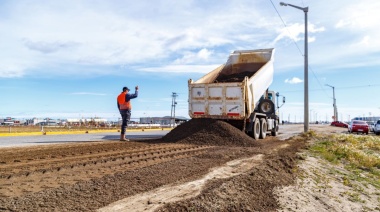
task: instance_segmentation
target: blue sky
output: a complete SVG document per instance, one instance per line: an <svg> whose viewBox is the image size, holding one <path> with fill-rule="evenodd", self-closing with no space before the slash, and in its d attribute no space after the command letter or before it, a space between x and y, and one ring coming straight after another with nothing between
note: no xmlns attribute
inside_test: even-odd
<svg viewBox="0 0 380 212"><path fill-rule="evenodd" d="M31 118L79 118L96 116L115 120L120 117L116 105L116 98L124 85L132 88L138 84L140 88L139 97L132 102L133 107L132 118L170 115L172 92L178 92L176 114L188 117L188 96L187 79L197 79L226 61L230 52L235 50L275 48L275 75L271 88L286 96L287 102L280 110L280 116L287 121L303 121L304 39L304 12L291 7L281 7L278 0L212 0L208 1L192 0L122 1L118 0L98 1L83 0L53 1L1 0L0 8L0 117ZM324 84L335 85L338 114L344 120L358 116L380 116L380 39L380 12L380 1L372 0L353 1L349 0L343 2L322 0L318 1L292 0L284 2L302 6L309 6L309 104L311 119L330 120L333 113L332 89Z"/></svg>

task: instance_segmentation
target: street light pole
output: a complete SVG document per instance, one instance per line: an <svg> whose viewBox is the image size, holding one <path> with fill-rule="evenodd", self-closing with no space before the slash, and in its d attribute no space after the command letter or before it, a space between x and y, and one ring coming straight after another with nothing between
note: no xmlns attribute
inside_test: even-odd
<svg viewBox="0 0 380 212"><path fill-rule="evenodd" d="M173 122L173 129L175 126L175 107L177 103L176 101L176 97L179 95L175 92L172 92L172 98L171 113L171 117L170 124L171 126Z"/></svg>
<svg viewBox="0 0 380 212"><path fill-rule="evenodd" d="M331 87L333 90L333 100L334 116L334 121L337 121L338 120L338 116L336 103L335 92L335 87L327 84L324 85Z"/></svg>
<svg viewBox="0 0 380 212"><path fill-rule="evenodd" d="M281 6L290 6L303 11L305 15L305 34L304 53L304 132L308 132L309 128L309 109L308 90L308 26L307 19L308 7L300 7L295 5L289 4L283 2L279 2Z"/></svg>

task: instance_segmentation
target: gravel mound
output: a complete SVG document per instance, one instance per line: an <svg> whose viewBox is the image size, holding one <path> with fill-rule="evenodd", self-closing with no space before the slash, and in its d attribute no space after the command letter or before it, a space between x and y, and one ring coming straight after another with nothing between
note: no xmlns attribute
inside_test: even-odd
<svg viewBox="0 0 380 212"><path fill-rule="evenodd" d="M191 120L178 126L162 138L163 141L168 142L183 143L190 144L205 145L228 146L260 146L254 139L250 137L240 130L229 124L225 122L220 120L208 119L191 119Z"/></svg>

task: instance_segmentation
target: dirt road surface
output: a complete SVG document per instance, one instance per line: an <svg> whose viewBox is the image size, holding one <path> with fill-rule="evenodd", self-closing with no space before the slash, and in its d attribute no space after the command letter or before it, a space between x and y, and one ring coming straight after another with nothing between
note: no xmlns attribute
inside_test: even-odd
<svg viewBox="0 0 380 212"><path fill-rule="evenodd" d="M306 147L306 137L297 136L303 129L302 125L283 126L278 137L270 136L263 140L255 141L237 129L223 122L211 120L206 122L192 121L179 126L161 139L125 142L108 141L36 146L32 147L0 148L0 210L5 211L167 211L274 211L280 209L280 204L274 191L278 188L293 184L296 176L295 172L299 155L297 153ZM345 133L345 129L327 126L310 126L316 131L327 133Z"/></svg>

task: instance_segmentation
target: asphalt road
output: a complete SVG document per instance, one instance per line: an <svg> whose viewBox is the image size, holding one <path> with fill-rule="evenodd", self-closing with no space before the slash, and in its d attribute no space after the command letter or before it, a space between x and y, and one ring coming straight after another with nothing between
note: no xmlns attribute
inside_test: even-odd
<svg viewBox="0 0 380 212"><path fill-rule="evenodd" d="M22 136L4 136L0 137L0 148L7 147L12 147L29 146L38 145L55 144L75 142L86 142L101 141L120 140L120 133L116 132L106 132L108 133L71 134L73 135L68 134L62 135L44 135ZM129 133L125 136L129 139L134 140L151 139L160 138L165 135L170 131L168 130L156 130L158 131L131 132L127 132Z"/></svg>

